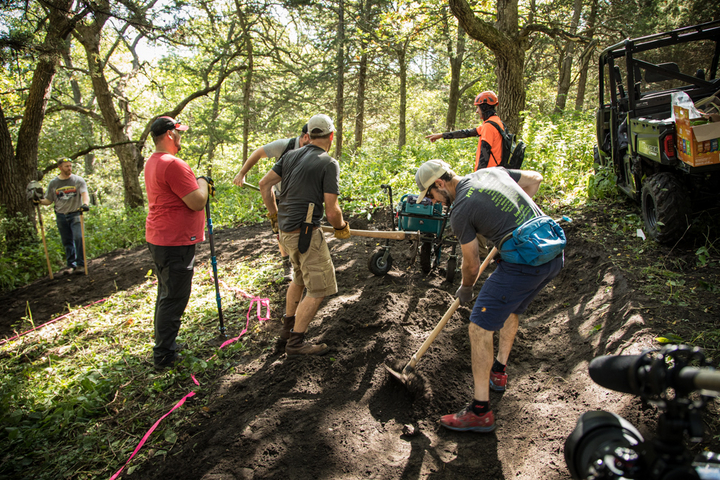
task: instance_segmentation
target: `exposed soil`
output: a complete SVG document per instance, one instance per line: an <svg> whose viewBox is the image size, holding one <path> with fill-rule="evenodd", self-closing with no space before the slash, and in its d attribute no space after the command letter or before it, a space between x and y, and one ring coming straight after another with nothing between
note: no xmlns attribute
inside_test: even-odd
<svg viewBox="0 0 720 480"><path fill-rule="evenodd" d="M593 383L586 372L589 360L603 354L638 354L644 349L659 346L653 338L670 333L693 339L692 332L718 330L716 294L699 288L699 284L720 285L718 267L695 268L697 244L689 243L671 248L649 246L640 254L642 240L606 232L613 219L602 208L587 208L570 214L574 222L563 225L568 237L564 270L532 303L521 322L508 367L509 381L506 393L491 392L491 404L496 416L497 430L490 434L448 432L438 425L439 416L460 410L472 397L472 383L467 325L470 307L460 307L417 366L417 373L425 384L413 391L390 377L382 365L393 360L408 361L449 307L459 282L459 271L453 284L445 281L445 260L426 277L417 262L410 264L413 248L408 241L390 241L394 266L385 277L369 273L367 262L381 241L354 237L348 242L329 238L340 292L325 301L307 332L309 340L326 342L332 350L320 358L288 359L282 351L267 347L275 344L283 310L284 288L280 288L273 300L273 318L264 324L252 348L218 384L208 411L182 432L168 457L152 459L126 478L230 480L235 479L510 479L569 479L563 455L563 444L583 411L605 409L625 417L647 437L653 436L658 412L634 396L612 392ZM0 334L10 336L29 305L36 325L48 320L70 306L85 305L142 281L151 263L146 247L110 254L89 263L91 275L45 279L1 297L0 302L10 308L0 324ZM215 243L220 265L236 262L249 253L275 251L276 245L266 224L216 231ZM654 280L640 269L665 255L686 274L684 287L693 292L686 298L670 298L661 280ZM704 448L718 449L717 401L708 405ZM352 228L388 229L379 215L377 222L351 221ZM198 250L201 261L209 256L206 243ZM657 295L647 296L654 281L660 285ZM245 323L243 318L226 320Z"/></svg>

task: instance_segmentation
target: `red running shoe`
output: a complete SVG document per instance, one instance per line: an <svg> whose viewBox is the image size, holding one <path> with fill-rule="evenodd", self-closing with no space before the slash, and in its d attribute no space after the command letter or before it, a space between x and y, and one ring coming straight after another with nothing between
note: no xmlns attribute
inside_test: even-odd
<svg viewBox="0 0 720 480"><path fill-rule="evenodd" d="M500 392L506 390L507 380L508 377L506 373L502 372L495 372L491 371L490 376L490 389Z"/></svg>
<svg viewBox="0 0 720 480"><path fill-rule="evenodd" d="M492 410L486 413L478 416L472 410L471 403L458 413L445 415L440 419L440 424L446 428L457 431L469 431L485 433L495 430L494 416Z"/></svg>

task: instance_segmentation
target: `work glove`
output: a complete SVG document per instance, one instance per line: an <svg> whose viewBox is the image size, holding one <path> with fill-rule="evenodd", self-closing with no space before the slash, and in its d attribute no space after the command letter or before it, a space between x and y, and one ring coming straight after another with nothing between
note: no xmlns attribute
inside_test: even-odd
<svg viewBox="0 0 720 480"><path fill-rule="evenodd" d="M214 197L216 192L212 178L209 176L200 176L202 177L198 177L198 179L203 179L207 182L208 186L208 196Z"/></svg>
<svg viewBox="0 0 720 480"><path fill-rule="evenodd" d="M350 238L351 234L350 233L349 223L345 221L345 225L341 228L339 229L335 228L334 235L336 238L341 239L345 239Z"/></svg>
<svg viewBox="0 0 720 480"><path fill-rule="evenodd" d="M37 181L31 181L27 187L26 194L26 198L36 204L44 197L44 193L43 189Z"/></svg>
<svg viewBox="0 0 720 480"><path fill-rule="evenodd" d="M31 200L34 205L36 205L40 204L40 200L37 198L32 198L32 200Z"/></svg>
<svg viewBox="0 0 720 480"><path fill-rule="evenodd" d="M83 212L88 212L90 209L90 207L86 204L84 204L78 209Z"/></svg>
<svg viewBox="0 0 720 480"><path fill-rule="evenodd" d="M271 225L271 230L272 228L273 233L278 234L279 232L279 226L278 222L277 213L268 213L267 216L270 221Z"/></svg>
<svg viewBox="0 0 720 480"><path fill-rule="evenodd" d="M461 285L458 289L455 294L455 298L459 299L461 305L468 303L472 300L473 294L473 286L465 286Z"/></svg>

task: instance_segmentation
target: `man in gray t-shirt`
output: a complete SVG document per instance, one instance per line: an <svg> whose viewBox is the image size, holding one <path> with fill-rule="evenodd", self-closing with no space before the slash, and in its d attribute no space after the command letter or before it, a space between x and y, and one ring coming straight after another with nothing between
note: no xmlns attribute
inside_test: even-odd
<svg viewBox="0 0 720 480"><path fill-rule="evenodd" d="M439 160L432 160L423 164L416 173L416 182L420 191L419 200L427 197L446 206L453 205L450 221L462 249L462 284L455 294L462 305L472 300L474 286L478 278L480 265L476 235L480 234L492 241L499 248L503 239L526 221L543 214L532 198L542 182L542 176L535 171L509 170L499 167L480 170L464 177L457 176L446 162ZM469 334L472 353L472 367L474 384L473 401L459 413L442 416L440 422L444 427L459 431L490 432L495 428L494 416L489 404L489 389L504 391L507 383L506 366L519 323L519 317L542 288L559 274L564 260L561 255L540 266L521 265L499 260L496 269L483 284L470 316ZM498 353L493 363L493 333L499 330Z"/></svg>
<svg viewBox="0 0 720 480"><path fill-rule="evenodd" d="M310 139L307 128L307 124L305 124L302 129L301 135L296 138L276 140L257 149L252 153L244 163L240 171L236 176L232 182L241 188L245 182L245 178L248 173L257 163L261 158L273 158L280 159L284 154L298 149L308 144ZM292 276L292 267L288 255L283 249L282 245L279 245L286 280L290 280ZM278 234L277 229L277 218L268 214L274 234ZM274 186L276 196L280 194L281 183Z"/></svg>
<svg viewBox="0 0 720 480"><path fill-rule="evenodd" d="M72 160L65 158L60 161L58 166L60 173L50 181L44 198L40 199L39 204L50 205L54 203L54 209L56 216L56 222L65 251L68 270L67 273L84 273L84 263L82 247L81 211L89 211L89 196L86 183L82 177L72 174Z"/></svg>
<svg viewBox="0 0 720 480"><path fill-rule="evenodd" d="M329 223L335 228L337 239L350 237L349 225L344 220L338 203L339 189L339 163L327 153L333 141L335 128L331 119L326 115L316 115L308 121L309 144L298 150L283 155L259 183L264 203L269 213L278 219L280 244L288 253L293 266L293 276L286 294L286 307L280 339L288 356L305 355L323 355L329 350L326 344L315 345L305 342L305 332L325 296L337 293L337 286L334 269L328 246L321 231L318 227L323 214L323 205ZM312 207L312 228L309 247L301 253L299 245L301 228L308 215ZM277 201L272 187L281 181L283 186Z"/></svg>

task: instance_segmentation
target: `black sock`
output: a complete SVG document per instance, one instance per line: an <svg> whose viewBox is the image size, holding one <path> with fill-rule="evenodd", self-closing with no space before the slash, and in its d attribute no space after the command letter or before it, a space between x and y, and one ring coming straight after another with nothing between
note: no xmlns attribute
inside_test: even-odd
<svg viewBox="0 0 720 480"><path fill-rule="evenodd" d="M494 359L494 363L491 369L492 373L493 372L505 373L506 365L502 364L498 361Z"/></svg>
<svg viewBox="0 0 720 480"><path fill-rule="evenodd" d="M482 415L488 412L489 410L489 401L482 401L473 400L471 407L472 410L474 414L478 415Z"/></svg>

